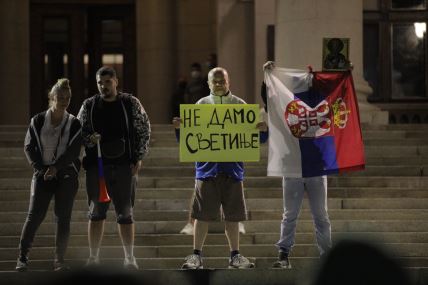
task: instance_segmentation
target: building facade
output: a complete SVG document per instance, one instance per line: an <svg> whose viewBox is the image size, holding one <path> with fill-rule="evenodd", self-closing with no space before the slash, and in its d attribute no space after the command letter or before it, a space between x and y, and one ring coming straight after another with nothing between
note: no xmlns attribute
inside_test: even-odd
<svg viewBox="0 0 428 285"><path fill-rule="evenodd" d="M171 99L179 77L189 77L190 65L194 62L201 62L204 74L208 71L204 64L211 53L217 53L219 66L225 67L230 73L232 91L250 103L260 103L259 92L263 76L262 65L267 60L275 60L279 66L304 69L311 64L315 70L321 69L323 37L350 37L350 57L354 66L354 75L363 121L375 123L398 122L428 123L427 102L428 71L426 57L425 23L428 19L428 10L424 0L299 0L41 0L0 0L0 82L3 91L0 97L0 124L27 124L31 116L47 107L47 91L59 77L71 78L73 97L70 111L76 114L82 101L96 92L95 72L102 65L111 65L118 71L120 88L137 96L142 101L153 123L169 123L171 119Z"/></svg>

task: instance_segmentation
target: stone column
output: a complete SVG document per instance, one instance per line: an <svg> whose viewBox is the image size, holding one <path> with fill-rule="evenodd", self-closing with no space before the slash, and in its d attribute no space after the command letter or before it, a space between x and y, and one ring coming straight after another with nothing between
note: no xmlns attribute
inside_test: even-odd
<svg viewBox="0 0 428 285"><path fill-rule="evenodd" d="M276 0L276 33L275 54L277 65L292 68L305 69L307 65L312 65L315 70L322 70L322 38L327 37L333 37L350 38L350 59L354 65L353 75L360 108L360 117L362 122L384 124L388 123L388 113L383 111L367 102L367 96L373 91L363 77L363 47L362 43L363 39L362 31L363 27L363 5L361 0L289 0Z"/></svg>
<svg viewBox="0 0 428 285"><path fill-rule="evenodd" d="M2 93L0 97L0 124L29 124L29 87L30 83L29 56L29 0L14 1L2 0L0 2L0 85L2 89Z"/></svg>
<svg viewBox="0 0 428 285"><path fill-rule="evenodd" d="M260 96L260 85L264 79L264 75L262 67L267 59L267 29L268 25L275 25L275 0L254 0L255 12L255 37L254 41L255 57L255 86L254 91L255 101L263 106L262 100Z"/></svg>
<svg viewBox="0 0 428 285"><path fill-rule="evenodd" d="M254 92L254 6L253 1L227 0L217 0L217 39L218 65L227 69L231 80L231 91L249 103L255 103Z"/></svg>
<svg viewBox="0 0 428 285"><path fill-rule="evenodd" d="M166 0L136 0L137 42L137 71L138 97L143 104L147 112L152 123L171 123L171 100L175 79L176 52L175 48L176 44L174 29L175 20L174 1Z"/></svg>

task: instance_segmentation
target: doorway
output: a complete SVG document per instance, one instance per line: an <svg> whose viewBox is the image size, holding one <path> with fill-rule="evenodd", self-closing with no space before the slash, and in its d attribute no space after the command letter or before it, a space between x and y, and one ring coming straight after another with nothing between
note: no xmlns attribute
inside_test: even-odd
<svg viewBox="0 0 428 285"><path fill-rule="evenodd" d="M115 67L119 81L119 90L136 94L136 81L135 6L133 1L106 1L107 5L101 1L49 1L33 1L30 6L31 36L30 48L31 52L30 81L31 86L30 97L30 110L31 116L46 109L48 105L47 94L58 78L69 77L73 97L68 111L76 116L83 100L97 93L95 73L103 65Z"/></svg>

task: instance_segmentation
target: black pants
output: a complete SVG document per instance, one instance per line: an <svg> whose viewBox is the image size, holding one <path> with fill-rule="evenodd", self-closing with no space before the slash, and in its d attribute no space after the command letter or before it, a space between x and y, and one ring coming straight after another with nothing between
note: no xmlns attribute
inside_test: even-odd
<svg viewBox="0 0 428 285"><path fill-rule="evenodd" d="M28 214L22 230L19 248L22 255L27 255L32 246L33 241L37 230L45 217L52 197L56 200L54 209L56 226L55 251L55 259L62 261L64 257L68 243L70 231L70 223L73 204L79 186L77 174L73 169L57 176L58 178L48 181L44 181L43 176L38 177L33 176L31 187L31 194Z"/></svg>

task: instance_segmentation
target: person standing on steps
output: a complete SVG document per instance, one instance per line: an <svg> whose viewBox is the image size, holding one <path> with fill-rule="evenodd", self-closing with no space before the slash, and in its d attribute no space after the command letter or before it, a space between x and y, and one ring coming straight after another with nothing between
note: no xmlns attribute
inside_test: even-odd
<svg viewBox="0 0 428 285"><path fill-rule="evenodd" d="M28 267L28 257L36 232L46 216L50 202L53 197L55 201L54 210L56 226L55 243L55 254L53 267L55 271L68 270L69 268L65 262L65 255L69 239L71 214L75 197L79 186L78 175L81 164L79 158L82 142L80 121L67 111L71 98L71 90L68 79L63 78L58 80L49 93L49 109L32 117L25 137L24 150L26 156L34 171L31 186L30 206L26 220L22 230L19 246L20 251L16 266L16 271L26 271Z"/></svg>
<svg viewBox="0 0 428 285"><path fill-rule="evenodd" d="M225 221L225 232L229 245L230 251L229 268L255 268L254 263L251 263L247 258L240 254L239 247L239 222L246 220L246 207L243 188L244 170L242 162L196 162L195 196L192 207L192 216L195 220L193 247L193 253L186 257L182 269L203 269L202 254L202 249L208 232L209 224L217 219L221 207L222 207ZM211 70L208 75L208 83L211 92L209 96L204 97L197 102L197 104L245 104L245 101L232 94L229 89L229 77L227 72L224 68L218 67ZM267 139L267 124L263 122L257 124L257 128L261 131L261 142ZM181 119L177 117L173 119L173 124L176 129L177 139L179 135Z"/></svg>
<svg viewBox="0 0 428 285"><path fill-rule="evenodd" d="M142 159L147 152L151 130L148 117L143 107L138 99L130 94L117 91L118 81L115 70L110 67L101 67L96 74L96 79L99 93L87 99L83 103L78 116L82 124L82 132L85 148L85 156L83 160L83 165L86 171L86 184L89 207L89 216L88 235L90 255L87 261L88 266L99 265L99 252L103 235L106 216L110 202L104 203L98 201L99 194L97 160L97 143L100 143L104 169L104 175L109 196L114 204L119 233L122 243L125 257L124 262L124 268L135 270L139 268L133 252L134 248L134 239L135 229L133 215L134 198L138 172L142 165Z"/></svg>
<svg viewBox="0 0 428 285"><path fill-rule="evenodd" d="M327 253L332 247L331 235L331 225L328 213L327 198L327 175L297 178L289 177L283 177L282 188L283 186L283 218L281 222L280 240L275 244L278 249L278 260L273 263L272 268L291 269L291 264L289 260L289 256L294 245L295 241L295 234L297 223L297 219L299 215L305 192L308 198L316 232L316 239L319 251L321 256ZM263 81L261 92L261 96L265 106L265 110L269 112L267 105L267 87ZM269 61L264 64L263 69L266 71L275 68L274 62Z"/></svg>

